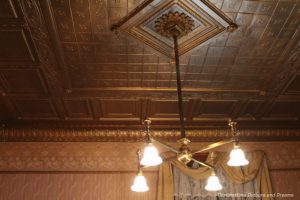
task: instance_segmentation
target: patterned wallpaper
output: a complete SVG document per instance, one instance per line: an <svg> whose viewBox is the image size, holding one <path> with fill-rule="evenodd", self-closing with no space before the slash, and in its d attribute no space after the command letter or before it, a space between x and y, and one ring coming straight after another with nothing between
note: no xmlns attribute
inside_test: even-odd
<svg viewBox="0 0 300 200"><path fill-rule="evenodd" d="M0 174L0 200L154 200L156 197L156 187L152 187L156 185L157 177L156 173L145 173L150 188L149 192L143 193L137 193L131 192L130 187L133 181L135 174L133 173L95 173L97 174L83 173L79 174L75 173L38 173L40 174L32 173L27 174L21 173L15 174Z"/></svg>
<svg viewBox="0 0 300 200"><path fill-rule="evenodd" d="M155 168L151 169L146 173L151 191L143 194L138 194L131 192L129 188L133 180L136 167L135 153L137 148L141 148L143 143L1 143L0 148L0 185L0 200L101 200L156 200L157 172ZM300 142L255 142L251 143L242 143L242 147L247 151L257 149L265 151L268 157L268 162L273 183L274 192L284 194L294 194L294 198L278 198L276 199L295 200L300 200ZM207 144L203 143L192 143L191 148L196 149ZM220 151L227 151L233 146L229 145L218 149ZM165 151L161 147L160 151Z"/></svg>
<svg viewBox="0 0 300 200"><path fill-rule="evenodd" d="M273 191L277 197L276 199L279 200L299 200L300 198L300 169L296 170L291 170L275 171L271 171L270 174L272 182L273 190ZM293 193L294 197L288 197L291 195L288 195ZM283 196L286 194L288 196Z"/></svg>

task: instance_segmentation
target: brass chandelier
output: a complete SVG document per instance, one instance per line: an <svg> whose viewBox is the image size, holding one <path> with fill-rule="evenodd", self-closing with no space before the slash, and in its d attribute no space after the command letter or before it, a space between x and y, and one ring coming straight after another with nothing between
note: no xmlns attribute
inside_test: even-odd
<svg viewBox="0 0 300 200"><path fill-rule="evenodd" d="M227 164L230 166L241 166L246 165L250 162L245 157L244 152L239 148L238 137L238 133L236 129L236 122L229 121L228 125L231 127L232 135L232 139L211 144L197 151L192 151L189 147L190 140L186 136L184 124L182 93L178 47L178 40L192 31L195 25L192 18L184 13L176 11L170 11L166 14L164 14L155 21L155 28L156 32L165 37L173 39L177 87L178 107L180 122L180 138L178 141L181 145L179 149L177 149L165 143L158 141L151 137L150 132L150 127L151 121L147 119L144 122L146 133L146 141L147 145L141 154L139 150L137 154L138 164L138 172L131 189L136 192L146 192L149 188L141 170L145 167L156 166L162 163L163 161L153 143L160 145L175 153L176 155L167 159L176 159L186 166L192 161L199 164L201 166L211 169L211 175L208 179L205 189L209 191L215 191L223 189L215 172L215 167L208 163L200 161L194 158L193 155L197 153L208 151L214 148L230 143L234 143L234 148L230 154L230 159ZM115 30L118 25L116 25L111 28Z"/></svg>

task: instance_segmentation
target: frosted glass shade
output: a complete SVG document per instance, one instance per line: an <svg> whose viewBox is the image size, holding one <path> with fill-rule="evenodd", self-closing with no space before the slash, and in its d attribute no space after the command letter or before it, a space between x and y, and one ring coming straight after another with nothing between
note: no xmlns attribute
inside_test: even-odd
<svg viewBox="0 0 300 200"><path fill-rule="evenodd" d="M135 192L145 192L149 190L149 188L146 181L145 177L140 173L135 177L135 179L133 185L131 186L131 190Z"/></svg>
<svg viewBox="0 0 300 200"><path fill-rule="evenodd" d="M152 143L149 143L146 147L144 151L143 156L141 160L140 164L146 166L156 166L162 163L162 158L160 157L156 148Z"/></svg>
<svg viewBox="0 0 300 200"><path fill-rule="evenodd" d="M214 174L212 175L208 178L207 185L205 187L206 190L211 191L217 191L222 189L222 185L220 183L219 178L215 175Z"/></svg>
<svg viewBox="0 0 300 200"><path fill-rule="evenodd" d="M239 146L235 145L233 150L232 150L230 154L230 158L228 162L227 163L228 166L244 166L249 164L249 161L245 158L245 154L244 153L240 148Z"/></svg>

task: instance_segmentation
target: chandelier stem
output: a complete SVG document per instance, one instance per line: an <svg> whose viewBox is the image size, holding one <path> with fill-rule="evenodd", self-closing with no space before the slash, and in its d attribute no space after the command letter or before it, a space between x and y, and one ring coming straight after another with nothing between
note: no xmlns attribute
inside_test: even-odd
<svg viewBox="0 0 300 200"><path fill-rule="evenodd" d="M176 69L177 85L177 89L178 103L178 107L180 119L180 126L181 138L185 138L186 137L184 125L183 107L182 94L181 80L180 75L180 65L179 61L178 44L178 39L176 35L173 36L174 41L174 45L175 61Z"/></svg>

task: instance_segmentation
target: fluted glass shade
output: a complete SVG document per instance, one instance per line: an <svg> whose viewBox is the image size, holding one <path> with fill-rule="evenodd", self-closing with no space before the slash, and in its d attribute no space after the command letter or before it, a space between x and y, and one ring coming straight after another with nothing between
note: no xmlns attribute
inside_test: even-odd
<svg viewBox="0 0 300 200"><path fill-rule="evenodd" d="M222 189L222 185L220 183L219 178L215 175L214 174L212 175L208 178L207 185L205 187L206 190L211 191L217 191Z"/></svg>
<svg viewBox="0 0 300 200"><path fill-rule="evenodd" d="M143 156L141 160L140 164L146 166L154 166L158 165L162 163L162 158L160 157L156 148L152 143L149 143L146 147L144 151Z"/></svg>
<svg viewBox="0 0 300 200"><path fill-rule="evenodd" d="M135 192L145 192L149 190L149 188L146 181L145 177L140 173L135 177L135 179L133 185L131 186L131 190Z"/></svg>
<svg viewBox="0 0 300 200"><path fill-rule="evenodd" d="M228 162L227 163L228 166L244 166L249 164L249 161L245 158L245 154L244 153L240 148L238 145L235 145L233 150L232 150L230 154L230 158Z"/></svg>

